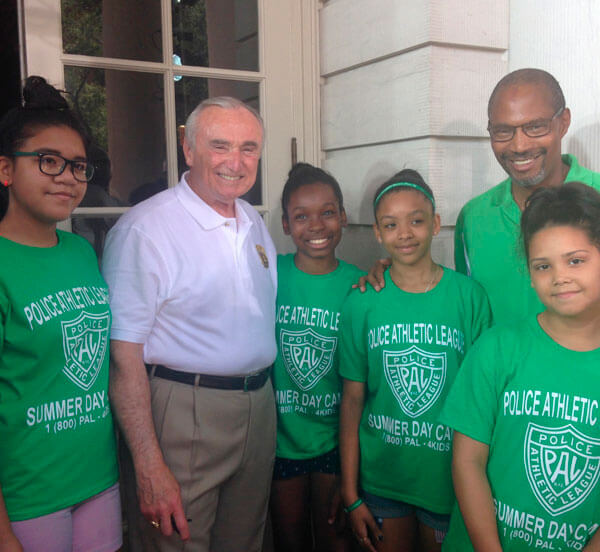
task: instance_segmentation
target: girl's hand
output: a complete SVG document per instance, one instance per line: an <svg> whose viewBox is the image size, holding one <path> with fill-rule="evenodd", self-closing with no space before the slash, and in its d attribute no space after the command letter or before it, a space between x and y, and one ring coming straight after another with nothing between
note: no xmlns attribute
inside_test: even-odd
<svg viewBox="0 0 600 552"><path fill-rule="evenodd" d="M338 478L334 487L333 487L329 501L328 512L328 525L335 525L336 533L341 533L344 529L346 525L346 517L343 508L343 504L340 491L339 480Z"/></svg>
<svg viewBox="0 0 600 552"><path fill-rule="evenodd" d="M0 540L0 552L23 552L23 548L22 546L14 534L15 533L10 532L9 534L3 536Z"/></svg>
<svg viewBox="0 0 600 552"><path fill-rule="evenodd" d="M600 530L596 530L595 534L592 537L585 547L583 548L582 552L600 552Z"/></svg>
<svg viewBox="0 0 600 552"><path fill-rule="evenodd" d="M376 552L375 541L383 541L383 535L370 511L364 503L352 511L348 514L352 527L353 532L362 549L372 552Z"/></svg>

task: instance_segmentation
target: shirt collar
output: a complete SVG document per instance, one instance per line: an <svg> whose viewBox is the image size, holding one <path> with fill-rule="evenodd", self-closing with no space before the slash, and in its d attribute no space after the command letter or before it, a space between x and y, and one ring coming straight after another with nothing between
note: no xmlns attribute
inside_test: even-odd
<svg viewBox="0 0 600 552"><path fill-rule="evenodd" d="M203 200L192 190L187 181L187 175L190 173L185 171L175 189L176 196L184 208L204 230L212 230L226 224L230 220L217 212ZM236 199L235 204L236 222L238 227L238 231L245 226L251 226L252 222L245 211L240 200Z"/></svg>
<svg viewBox="0 0 600 552"><path fill-rule="evenodd" d="M521 216L521 212L512 195L511 182L510 177L501 182L492 198L492 204L503 208L507 213L515 222L519 223ZM582 169L573 155L569 154L565 154L561 156L563 162L570 167L569 171L564 182L579 180L583 177L584 169Z"/></svg>
<svg viewBox="0 0 600 552"><path fill-rule="evenodd" d="M562 156L562 161L570 167L567 175L564 182L580 181L585 179L587 175L587 170L581 167L578 162L575 156L570 154L566 154Z"/></svg>

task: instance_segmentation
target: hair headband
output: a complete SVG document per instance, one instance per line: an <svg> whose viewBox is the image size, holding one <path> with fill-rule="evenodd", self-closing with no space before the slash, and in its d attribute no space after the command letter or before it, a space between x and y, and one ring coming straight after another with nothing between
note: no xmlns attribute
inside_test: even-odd
<svg viewBox="0 0 600 552"><path fill-rule="evenodd" d="M398 183L393 183L387 186L379 193L375 199L374 203L374 207L376 207L383 195L389 191L396 188L407 187L412 188L423 193L426 197L432 204L434 210L435 212L435 202L432 195L421 186L420 185L408 182L396 182Z"/></svg>

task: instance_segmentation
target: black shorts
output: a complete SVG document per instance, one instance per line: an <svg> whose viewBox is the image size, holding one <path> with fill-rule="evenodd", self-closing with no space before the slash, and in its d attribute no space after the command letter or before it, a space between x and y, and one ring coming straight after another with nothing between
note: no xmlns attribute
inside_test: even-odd
<svg viewBox="0 0 600 552"><path fill-rule="evenodd" d="M290 459L278 457L275 458L273 480L279 480L288 479L299 476L312 473L339 474L340 470L339 450L336 446L336 448L322 455L316 457L305 459Z"/></svg>

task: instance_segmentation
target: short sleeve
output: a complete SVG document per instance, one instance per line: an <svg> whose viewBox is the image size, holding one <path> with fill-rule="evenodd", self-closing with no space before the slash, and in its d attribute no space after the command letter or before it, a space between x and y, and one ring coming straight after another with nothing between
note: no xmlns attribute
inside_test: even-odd
<svg viewBox="0 0 600 552"><path fill-rule="evenodd" d="M126 227L120 228L116 227L108 234L102 261L102 273L108 285L113 321L110 338L135 343L144 343L151 330L162 300L166 295L166 289L168 285L168 272L162 256L149 237L136 228Z"/></svg>
<svg viewBox="0 0 600 552"><path fill-rule="evenodd" d="M457 431L485 444L490 444L496 422L498 402L502 389L500 377L502 357L498 350L496 337L498 333L493 330L485 334L473 347L467 354L463 362L446 400L440 416L440 421Z"/></svg>
<svg viewBox="0 0 600 552"><path fill-rule="evenodd" d="M340 318L339 371L340 376L353 381L366 382L368 374L367 337L365 330L366 324L366 313L363 306L364 302L359 291L355 289L347 298L342 308Z"/></svg>
<svg viewBox="0 0 600 552"><path fill-rule="evenodd" d="M487 294L481 285L473 280L474 289L473 292L473 308L472 331L471 335L473 343L480 337L483 332L491 327L492 323L492 312Z"/></svg>

